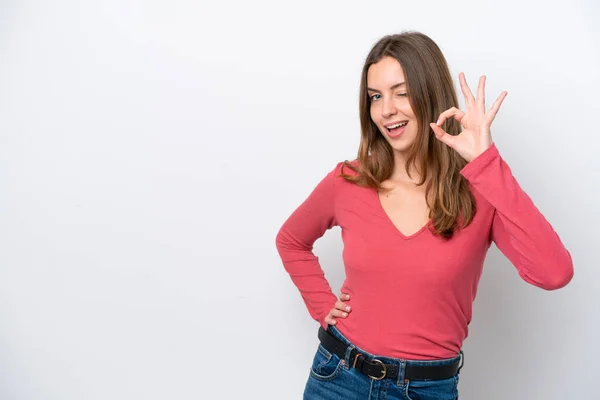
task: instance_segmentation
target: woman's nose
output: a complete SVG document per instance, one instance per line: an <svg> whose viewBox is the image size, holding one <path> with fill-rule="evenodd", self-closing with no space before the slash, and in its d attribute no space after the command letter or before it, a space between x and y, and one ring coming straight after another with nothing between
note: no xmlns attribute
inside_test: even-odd
<svg viewBox="0 0 600 400"><path fill-rule="evenodd" d="M383 106L382 111L383 117L387 118L397 113L397 109L396 108L393 101L389 100L384 100L383 102Z"/></svg>

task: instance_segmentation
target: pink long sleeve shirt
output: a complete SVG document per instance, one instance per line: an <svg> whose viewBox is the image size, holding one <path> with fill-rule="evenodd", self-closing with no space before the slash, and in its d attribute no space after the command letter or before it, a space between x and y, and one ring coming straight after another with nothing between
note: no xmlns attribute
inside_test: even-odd
<svg viewBox="0 0 600 400"><path fill-rule="evenodd" d="M299 291L311 316L326 328L324 319L337 300L313 251L313 243L333 226L340 226L344 246L343 257L346 277L341 290L352 295L348 304L353 308L347 318L337 318L337 328L358 347L376 355L415 360L428 360L453 357L458 354L467 335L474 301L486 254L492 241L516 268L522 279L533 285L548 290L562 288L573 276L572 258L556 233L515 179L493 143L487 150L466 165L460 172L468 181L476 202L477 212L469 227L455 231L449 242L432 234L428 225L407 237L396 228L383 209L376 190L353 184L338 176L342 166L341 162L325 176L308 197L288 218L277 234L276 245L284 267ZM344 173L355 174L346 167Z"/></svg>

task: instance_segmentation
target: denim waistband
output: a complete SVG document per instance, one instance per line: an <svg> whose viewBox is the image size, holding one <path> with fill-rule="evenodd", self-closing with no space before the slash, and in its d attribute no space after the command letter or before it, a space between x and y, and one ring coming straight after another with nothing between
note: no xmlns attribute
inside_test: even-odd
<svg viewBox="0 0 600 400"><path fill-rule="evenodd" d="M464 359L463 351L461 350L457 356L450 358L434 360L413 360L394 358L379 356L373 354L365 351L352 343L334 326L328 325L327 331L346 344L354 346L357 350L371 358L375 358L387 364L397 364L404 361L406 364L411 366L426 365L430 366L451 364L462 358ZM461 369L463 363L461 362Z"/></svg>

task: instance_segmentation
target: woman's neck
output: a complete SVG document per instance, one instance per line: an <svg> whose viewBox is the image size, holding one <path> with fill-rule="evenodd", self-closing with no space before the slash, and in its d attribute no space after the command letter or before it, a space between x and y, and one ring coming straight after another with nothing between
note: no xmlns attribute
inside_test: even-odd
<svg viewBox="0 0 600 400"><path fill-rule="evenodd" d="M421 178L421 173L415 165L421 165L418 161L410 166L410 173L411 175L410 178L406 170L406 157L402 154L394 151L394 169L391 176L387 180L392 181L398 183L418 183Z"/></svg>

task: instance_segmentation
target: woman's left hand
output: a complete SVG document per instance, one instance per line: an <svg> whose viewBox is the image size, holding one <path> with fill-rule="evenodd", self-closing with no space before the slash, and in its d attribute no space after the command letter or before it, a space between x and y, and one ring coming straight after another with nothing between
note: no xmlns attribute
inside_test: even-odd
<svg viewBox="0 0 600 400"><path fill-rule="evenodd" d="M437 138L455 150L465 159L470 162L482 153L492 145L492 141L490 127L507 93L506 90L502 92L490 110L486 114L485 107L485 75L480 77L478 89L477 98L474 97L467 84L463 73L461 72L459 76L460 85L465 98L466 109L466 113L454 107L447 110L440 114L437 123L430 123L431 128ZM452 117L461 123L464 128L460 134L456 136L451 135L444 131L441 126L448 117Z"/></svg>

